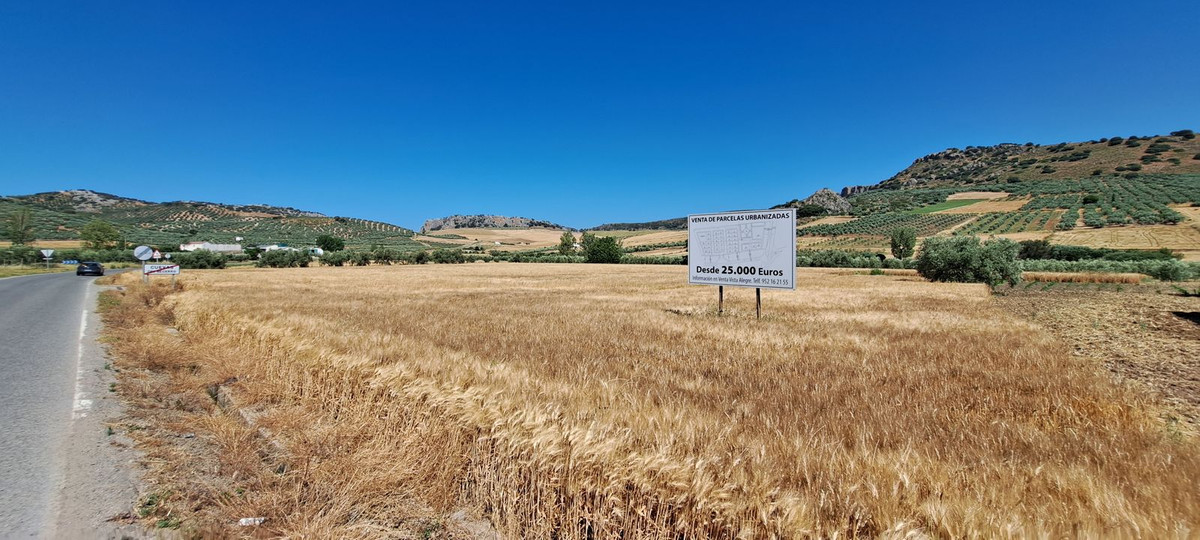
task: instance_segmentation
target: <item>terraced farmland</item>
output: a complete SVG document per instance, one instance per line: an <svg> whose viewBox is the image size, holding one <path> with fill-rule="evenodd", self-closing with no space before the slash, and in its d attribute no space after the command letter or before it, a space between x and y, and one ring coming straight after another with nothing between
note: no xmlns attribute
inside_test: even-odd
<svg viewBox="0 0 1200 540"><path fill-rule="evenodd" d="M799 229L798 234L804 236L874 235L887 235L898 228L914 228L919 236L928 236L971 219L974 216L961 214L923 214L898 212L871 215L843 223L814 225Z"/></svg>
<svg viewBox="0 0 1200 540"><path fill-rule="evenodd" d="M990 213L984 214L974 221L956 230L953 234L999 234L1044 231L1051 231L1057 225L1062 213L1058 211L1042 210L1038 211L1026 211L1007 213Z"/></svg>

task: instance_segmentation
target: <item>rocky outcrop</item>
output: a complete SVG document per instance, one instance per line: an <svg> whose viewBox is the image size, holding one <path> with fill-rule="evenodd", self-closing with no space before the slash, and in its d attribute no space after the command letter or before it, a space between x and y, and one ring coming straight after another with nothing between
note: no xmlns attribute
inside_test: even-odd
<svg viewBox="0 0 1200 540"><path fill-rule="evenodd" d="M812 207L820 207L827 214L837 215L850 213L851 209L850 203L838 194L827 188L822 188L807 198L802 200L796 199L783 204L775 206L771 208L794 208L812 210ZM799 216L812 215L819 215L821 211L817 211L808 213L800 213Z"/></svg>
<svg viewBox="0 0 1200 540"><path fill-rule="evenodd" d="M864 193L876 187L874 186L866 186L859 185L855 186L849 186L843 187L840 194L843 198L847 198L851 196L859 194Z"/></svg>
<svg viewBox="0 0 1200 540"><path fill-rule="evenodd" d="M568 229L560 225L546 221L520 217L509 217L493 215L454 215L438 219L429 219L422 225L421 233L427 233L440 230L446 230L466 228L526 228L537 227L557 229Z"/></svg>
<svg viewBox="0 0 1200 540"><path fill-rule="evenodd" d="M850 212L851 206L849 202L838 194L827 188L822 188L807 198L802 201L802 204L820 206L826 209L829 214L845 214Z"/></svg>

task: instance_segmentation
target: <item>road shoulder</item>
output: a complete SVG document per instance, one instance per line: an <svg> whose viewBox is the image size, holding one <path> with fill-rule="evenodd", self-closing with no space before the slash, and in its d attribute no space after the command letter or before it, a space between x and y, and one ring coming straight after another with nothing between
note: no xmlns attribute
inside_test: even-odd
<svg viewBox="0 0 1200 540"><path fill-rule="evenodd" d="M62 485L58 488L53 529L49 536L57 538L139 538L147 536L145 530L132 519L138 497L139 473L138 453L120 424L125 412L118 394L112 391L117 376L105 348L99 340L102 330L101 318L97 312L99 293L107 288L93 283L88 285L82 317L72 419L67 443L62 450L64 467Z"/></svg>

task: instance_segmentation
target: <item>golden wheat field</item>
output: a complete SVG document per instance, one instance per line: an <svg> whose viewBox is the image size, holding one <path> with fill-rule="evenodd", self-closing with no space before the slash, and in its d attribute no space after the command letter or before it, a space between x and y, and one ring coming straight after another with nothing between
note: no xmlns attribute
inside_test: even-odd
<svg viewBox="0 0 1200 540"><path fill-rule="evenodd" d="M928 536L942 537L1195 536L1200 530L1200 454L1193 438L1164 426L1153 401L1113 382L1100 366L1078 358L1046 331L996 307L983 285L930 283L913 276L867 276L798 268L796 291L764 291L764 317L756 321L752 290L726 290L726 315L717 317L715 288L688 285L680 266L478 264L186 272L179 293L137 285L133 276L109 316L126 399L175 416L149 433L195 432L195 440L164 435L151 456L160 462L158 481L172 492L180 516L216 528L245 516L266 516L263 534L296 537L430 535L412 523L439 523L434 535L468 536L451 516L476 515L505 538L730 538ZM213 404L221 392L230 392L242 415Z"/></svg>

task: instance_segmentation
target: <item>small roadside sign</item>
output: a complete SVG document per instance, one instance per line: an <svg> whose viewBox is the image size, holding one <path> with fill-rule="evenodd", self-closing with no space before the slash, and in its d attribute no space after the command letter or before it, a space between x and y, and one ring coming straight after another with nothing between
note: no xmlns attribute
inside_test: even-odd
<svg viewBox="0 0 1200 540"><path fill-rule="evenodd" d="M154 252L150 247L143 245L135 248L133 252L135 257L139 260L145 261L151 258Z"/></svg>
<svg viewBox="0 0 1200 540"><path fill-rule="evenodd" d="M161 259L162 255L158 250L154 250L152 256L152 258L156 259Z"/></svg>
<svg viewBox="0 0 1200 540"><path fill-rule="evenodd" d="M51 258L55 250L51 249L43 249L41 250L40 251L44 258Z"/></svg>
<svg viewBox="0 0 1200 540"><path fill-rule="evenodd" d="M73 265L78 264L79 260L63 260L62 263L64 265Z"/></svg>
<svg viewBox="0 0 1200 540"><path fill-rule="evenodd" d="M180 272L180 266L176 264L148 264L144 266L144 275L178 275Z"/></svg>

